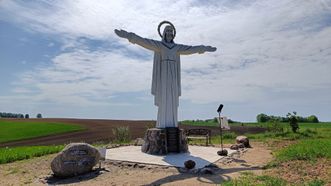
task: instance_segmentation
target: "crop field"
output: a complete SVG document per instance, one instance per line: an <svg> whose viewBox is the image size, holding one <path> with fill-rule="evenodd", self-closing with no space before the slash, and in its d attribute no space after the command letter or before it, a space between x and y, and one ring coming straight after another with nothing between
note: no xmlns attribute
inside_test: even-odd
<svg viewBox="0 0 331 186"><path fill-rule="evenodd" d="M69 124L54 122L42 122L32 121L10 120L0 120L0 143L4 143L7 142L20 140L33 138L52 135L70 132L79 131L84 129L85 128L79 125Z"/></svg>

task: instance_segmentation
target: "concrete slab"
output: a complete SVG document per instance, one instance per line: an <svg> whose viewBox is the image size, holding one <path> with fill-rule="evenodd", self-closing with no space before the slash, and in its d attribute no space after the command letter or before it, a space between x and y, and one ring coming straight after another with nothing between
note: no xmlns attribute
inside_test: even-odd
<svg viewBox="0 0 331 186"><path fill-rule="evenodd" d="M184 167L184 162L190 159L196 162L196 168L202 168L212 163L214 163L224 157L217 155L217 151L221 148L212 147L194 146L189 146L189 153L180 153L178 154L172 153L165 155L152 155L141 152L141 146L124 146L116 148L107 149L105 157L110 160L124 161L142 163L160 165L179 167ZM227 148L229 155L236 151L228 149Z"/></svg>

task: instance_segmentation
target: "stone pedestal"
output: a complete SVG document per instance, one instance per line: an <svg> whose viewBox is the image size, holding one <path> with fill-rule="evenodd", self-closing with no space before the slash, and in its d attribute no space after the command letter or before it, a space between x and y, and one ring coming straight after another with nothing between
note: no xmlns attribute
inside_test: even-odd
<svg viewBox="0 0 331 186"><path fill-rule="evenodd" d="M147 154L163 155L169 153L184 153L188 151L188 149L187 140L184 132L182 129L174 128L150 128L152 129L148 129L145 135L144 140L145 141L143 145L142 146L142 152L149 153Z"/></svg>

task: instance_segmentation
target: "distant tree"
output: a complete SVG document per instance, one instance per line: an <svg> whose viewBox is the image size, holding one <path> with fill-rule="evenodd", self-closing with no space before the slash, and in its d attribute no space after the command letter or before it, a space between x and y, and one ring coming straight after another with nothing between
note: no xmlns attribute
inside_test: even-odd
<svg viewBox="0 0 331 186"><path fill-rule="evenodd" d="M38 118L42 118L42 114L38 113L36 117Z"/></svg>
<svg viewBox="0 0 331 186"><path fill-rule="evenodd" d="M319 121L317 117L318 116L312 115L308 117L307 118L307 122L316 123L320 122Z"/></svg>
<svg viewBox="0 0 331 186"><path fill-rule="evenodd" d="M261 122L266 122L270 120L270 117L267 115L263 113L259 114L258 114L256 119L258 120L256 121L260 123Z"/></svg>
<svg viewBox="0 0 331 186"><path fill-rule="evenodd" d="M29 114L25 114L25 119L29 119Z"/></svg>
<svg viewBox="0 0 331 186"><path fill-rule="evenodd" d="M298 121L295 110L293 113L294 114L288 113L287 116L289 120L289 123L293 132L296 133L299 128Z"/></svg>

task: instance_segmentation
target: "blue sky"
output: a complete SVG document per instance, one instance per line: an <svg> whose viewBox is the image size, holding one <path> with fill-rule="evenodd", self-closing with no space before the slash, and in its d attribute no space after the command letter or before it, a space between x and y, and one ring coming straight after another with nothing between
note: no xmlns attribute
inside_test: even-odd
<svg viewBox="0 0 331 186"><path fill-rule="evenodd" d="M0 112L28 113L35 115L40 112L46 117L104 118L117 119L156 119L156 108L153 104L153 98L150 93L152 70L152 53L115 36L113 29L124 29L142 36L158 40L157 26L163 19L173 22L177 30L175 42L190 45L212 45L219 49L215 52L182 57L182 94L180 98L179 119L205 119L217 116L216 109L221 102L225 105L223 114L235 120L246 121L254 121L257 114L262 113L285 116L287 112L295 111L304 116L315 114L323 121L331 121L331 0L325 0L235 1L231 0L209 1L188 0L174 1L108 1L104 0L92 1L83 0L69 1L17 1L1 0L0 8Z"/></svg>

